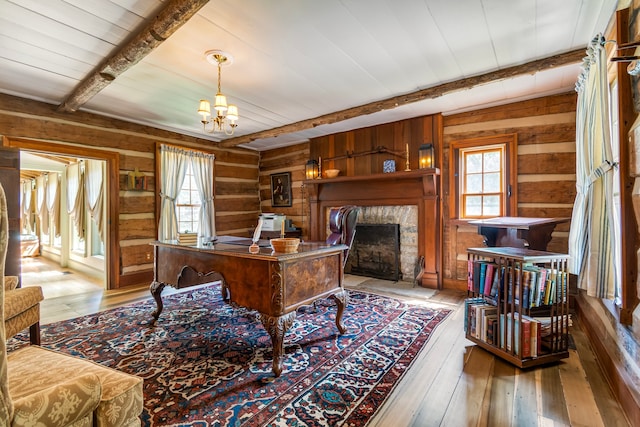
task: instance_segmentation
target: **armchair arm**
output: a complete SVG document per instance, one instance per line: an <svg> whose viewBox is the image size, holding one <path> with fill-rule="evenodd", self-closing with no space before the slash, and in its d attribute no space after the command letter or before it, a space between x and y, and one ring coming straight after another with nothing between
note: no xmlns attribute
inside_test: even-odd
<svg viewBox="0 0 640 427"><path fill-rule="evenodd" d="M4 279L4 288L5 292L10 291L16 289L19 282L19 280L18 276L5 276Z"/></svg>
<svg viewBox="0 0 640 427"><path fill-rule="evenodd" d="M91 417L100 402L102 390L101 384L98 376L94 374L84 374L72 379L67 380L28 396L14 400L14 418L11 426L24 426L43 425L55 427L60 427L69 425L88 416Z"/></svg>

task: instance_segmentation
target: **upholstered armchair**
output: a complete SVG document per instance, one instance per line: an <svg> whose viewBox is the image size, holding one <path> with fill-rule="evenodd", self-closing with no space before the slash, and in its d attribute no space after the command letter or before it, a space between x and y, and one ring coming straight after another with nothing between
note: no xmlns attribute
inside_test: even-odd
<svg viewBox="0 0 640 427"><path fill-rule="evenodd" d="M40 303L43 299L43 295L41 287L37 286L33 286L22 288L17 287L19 281L17 276L4 276L4 283L5 300L4 305L4 320L7 339L12 337L19 332L29 327L30 339L31 344L40 345Z"/></svg>
<svg viewBox="0 0 640 427"><path fill-rule="evenodd" d="M140 415L143 408L143 379L86 360L32 345L7 353L5 323L0 321L0 426L71 426L75 427L94 426L141 426ZM0 184L0 283L4 283L4 268L8 236L8 224L5 194ZM4 286L0 286L0 318L4 318L6 293Z"/></svg>
<svg viewBox="0 0 640 427"><path fill-rule="evenodd" d="M355 206L341 206L343 207L331 208L329 214L329 224L330 234L325 243L332 245L341 244L345 244L347 247L344 252L344 256L343 263L346 263L355 235L356 230L357 218L359 212L359 208Z"/></svg>

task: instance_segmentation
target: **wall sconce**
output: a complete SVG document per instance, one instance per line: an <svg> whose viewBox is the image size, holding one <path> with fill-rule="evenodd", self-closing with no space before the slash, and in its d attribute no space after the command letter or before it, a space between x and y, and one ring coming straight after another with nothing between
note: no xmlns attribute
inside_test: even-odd
<svg viewBox="0 0 640 427"><path fill-rule="evenodd" d="M422 169L434 168L434 148L433 144L429 143L430 144L424 144L420 145L419 150L419 168Z"/></svg>
<svg viewBox="0 0 640 427"><path fill-rule="evenodd" d="M308 160L305 166L305 173L306 179L317 179L319 175L319 168L318 163L316 160L312 159L313 160Z"/></svg>

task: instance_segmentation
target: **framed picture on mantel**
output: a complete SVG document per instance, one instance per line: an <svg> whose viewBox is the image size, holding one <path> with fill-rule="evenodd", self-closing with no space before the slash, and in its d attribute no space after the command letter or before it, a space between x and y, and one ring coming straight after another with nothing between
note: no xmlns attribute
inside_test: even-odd
<svg viewBox="0 0 640 427"><path fill-rule="evenodd" d="M284 173L271 174L271 189L272 207L288 207L292 206L291 172L282 172Z"/></svg>

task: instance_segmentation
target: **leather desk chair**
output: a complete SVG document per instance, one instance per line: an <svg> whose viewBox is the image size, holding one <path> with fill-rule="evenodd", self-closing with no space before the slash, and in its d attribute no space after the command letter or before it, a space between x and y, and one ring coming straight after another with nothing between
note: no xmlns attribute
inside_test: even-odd
<svg viewBox="0 0 640 427"><path fill-rule="evenodd" d="M331 208L329 215L329 224L330 234L326 241L328 245L345 244L347 247L344 252L343 265L346 264L351 246L355 237L357 218L360 209L356 206L347 205L345 206L335 208Z"/></svg>

